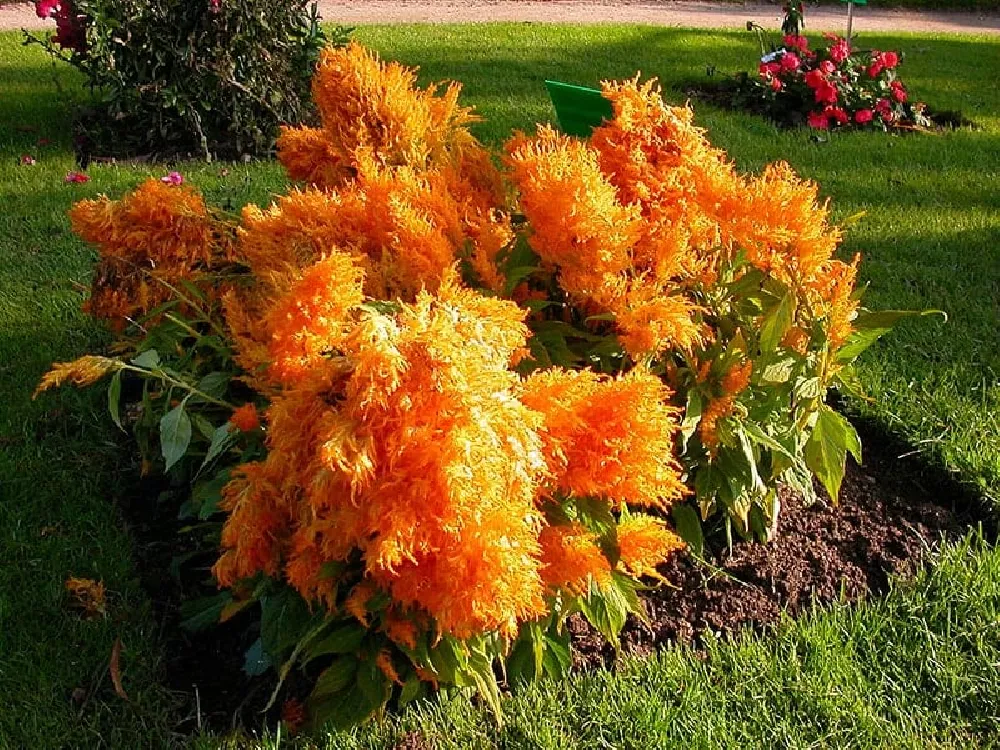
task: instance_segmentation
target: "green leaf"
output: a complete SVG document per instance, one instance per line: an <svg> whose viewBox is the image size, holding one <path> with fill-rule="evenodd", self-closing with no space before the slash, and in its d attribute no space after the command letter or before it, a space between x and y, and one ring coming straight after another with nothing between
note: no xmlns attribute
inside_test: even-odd
<svg viewBox="0 0 1000 750"><path fill-rule="evenodd" d="M279 592L261 597L261 638L268 653L277 659L282 653L301 639L309 629L312 617L308 605L298 592L288 587L284 587Z"/></svg>
<svg viewBox="0 0 1000 750"><path fill-rule="evenodd" d="M853 426L842 416L824 404L818 412L817 420L805 448L805 463L821 482L834 502L836 503L844 474L847 452L851 453L857 461L861 462L861 447L859 438Z"/></svg>
<svg viewBox="0 0 1000 750"><path fill-rule="evenodd" d="M334 660L327 669L323 671L317 679L310 697L317 697L337 693L342 691L354 683L359 663L358 655L352 654L340 656Z"/></svg>
<svg viewBox="0 0 1000 750"><path fill-rule="evenodd" d="M163 416L160 422L160 433L161 451L166 463L165 469L168 470L184 456L190 443L192 435L192 426L191 421L185 410L185 404L181 403Z"/></svg>
<svg viewBox="0 0 1000 750"><path fill-rule="evenodd" d="M197 386L198 390L212 397L221 399L226 391L231 378L229 374L222 372L213 372L204 376L199 382Z"/></svg>
<svg viewBox="0 0 1000 750"><path fill-rule="evenodd" d="M160 365L160 358L157 351L154 349L150 349L141 353L131 361L133 365L147 369L154 369Z"/></svg>
<svg viewBox="0 0 1000 750"><path fill-rule="evenodd" d="M266 672L273 666L273 662L263 646L262 640L259 637L250 647L246 652L245 657L243 670L248 676L253 677L262 675Z"/></svg>
<svg viewBox="0 0 1000 750"><path fill-rule="evenodd" d="M357 654L367 631L357 623L347 623L336 627L329 633L307 649L303 661L306 663L320 657L332 654Z"/></svg>
<svg viewBox="0 0 1000 750"><path fill-rule="evenodd" d="M686 407L683 420L681 424L680 429L683 439L685 445L694 434L698 426L703 410L703 403L701 395L697 388L693 387L688 391Z"/></svg>
<svg viewBox="0 0 1000 750"><path fill-rule="evenodd" d="M122 371L121 369L115 371L111 379L108 389L108 406L111 417L114 423L120 430L124 431L120 416L121 381Z"/></svg>
<svg viewBox="0 0 1000 750"><path fill-rule="evenodd" d="M765 383L776 384L780 384L788 382L791 378L794 372L796 364L795 358L791 357L785 357L768 363L762 368L759 380Z"/></svg>
<svg viewBox="0 0 1000 750"><path fill-rule="evenodd" d="M213 460L235 443L238 439L238 432L232 428L230 424L227 422L218 427L214 430L209 448L201 467L202 470Z"/></svg>
<svg viewBox="0 0 1000 750"><path fill-rule="evenodd" d="M544 647L543 666L545 674L552 679L561 679L567 675L572 664L572 658L568 631L563 638L555 638L546 634L544 638Z"/></svg>
<svg viewBox="0 0 1000 750"><path fill-rule="evenodd" d="M891 330L893 326L901 320L909 317L942 316L947 323L947 315L944 311L936 310L913 311L897 310L887 310L874 312L862 310L852 323L854 332L847 341L836 353L835 358L836 362L843 364L852 362L876 341Z"/></svg>
<svg viewBox="0 0 1000 750"><path fill-rule="evenodd" d="M702 556L704 547L704 538L700 520L696 511L688 503L678 503L672 506L671 513L676 531L696 556Z"/></svg>
<svg viewBox="0 0 1000 750"><path fill-rule="evenodd" d="M182 628L191 631L199 631L204 630L218 623L223 610L232 600L231 591L223 591L213 596L196 598L183 601L180 606L181 624Z"/></svg>
<svg viewBox="0 0 1000 750"><path fill-rule="evenodd" d="M398 700L401 707L405 705L421 698L426 694L426 685L416 674L412 674L404 683Z"/></svg>
<svg viewBox="0 0 1000 750"><path fill-rule="evenodd" d="M766 353L773 352L779 345L785 334L793 324L796 299L793 291L788 291L779 302L765 317L761 328L760 343L762 351Z"/></svg>
<svg viewBox="0 0 1000 750"><path fill-rule="evenodd" d="M222 499L222 490L230 480L231 471L228 467L223 469L210 480L198 482L192 492L192 499L198 510L198 519L203 520L208 519L218 511L218 506Z"/></svg>

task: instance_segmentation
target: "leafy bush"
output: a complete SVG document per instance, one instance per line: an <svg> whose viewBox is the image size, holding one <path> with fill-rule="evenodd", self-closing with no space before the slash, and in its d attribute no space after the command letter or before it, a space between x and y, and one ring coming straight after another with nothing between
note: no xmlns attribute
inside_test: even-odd
<svg viewBox="0 0 1000 750"><path fill-rule="evenodd" d="M300 121L309 115L309 82L324 39L313 4L311 12L308 0L276 3L262 0L39 0L35 4L40 17L55 16L58 34L48 41L32 38L82 71L96 96L92 108L80 117L77 130L78 146L85 152L118 155L151 154L254 155L270 151L280 123Z"/></svg>
<svg viewBox="0 0 1000 750"><path fill-rule="evenodd" d="M907 90L896 74L902 57L894 51L854 51L845 39L828 34L829 47L817 51L811 50L804 35L785 35L783 47L762 57L758 70L759 78L746 80L750 91L744 95L759 99L766 114L779 122L792 123L807 122L810 127L818 129L845 127L887 129L893 127L930 125L922 103L909 103Z"/></svg>
<svg viewBox="0 0 1000 750"><path fill-rule="evenodd" d="M322 126L285 128L277 145L290 177L305 182L266 209L248 205L239 221L208 209L195 189L151 180L125 199L83 201L72 210L73 228L101 251L89 310L126 330L128 354L56 364L38 390L69 381L84 385L111 373L110 410L119 421L123 375L145 378L136 425L147 459L194 486L183 514L208 521L224 518L214 576L225 591L191 612L193 622L210 623L259 604L260 638L247 655L248 672L301 670L315 685L307 705L314 722L357 723L392 701L402 704L434 687L474 689L499 712L497 665L510 682L563 673L571 664L566 618L579 612L614 643L629 611L641 615L637 583L683 544L666 518L697 552L703 519L747 535L771 536L779 511L775 485L786 481L811 497L814 474L836 498L847 454L861 452L854 429L822 401L830 384L852 387L850 363L901 314L860 311L854 283L858 262L833 258L840 236L811 185L782 163L745 177L693 126L691 110L666 107L652 84L605 83L615 116L583 141L542 126L505 144L502 170L466 128L475 115L458 104L459 87L417 89L413 71L354 46L324 52L313 86Z"/></svg>

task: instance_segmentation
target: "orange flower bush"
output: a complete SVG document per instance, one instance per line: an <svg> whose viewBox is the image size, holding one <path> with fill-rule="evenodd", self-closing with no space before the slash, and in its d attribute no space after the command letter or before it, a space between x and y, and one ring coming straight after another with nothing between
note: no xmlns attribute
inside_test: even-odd
<svg viewBox="0 0 1000 750"><path fill-rule="evenodd" d="M498 710L495 662L502 659L512 680L556 673L569 663L565 618L578 611L614 640L629 611L641 611L636 584L685 545L668 520L687 530L715 514L741 534L768 537L775 529L775 485L784 481L810 495L814 475L836 496L847 453L861 450L851 426L822 402L829 385L850 379L850 362L888 327L883 316L868 324L853 291L858 264L833 257L840 237L813 185L779 164L755 176L742 175L693 123L691 110L666 106L652 83L605 83L615 115L584 141L542 126L533 137L517 133L504 147L502 172L466 128L475 115L458 104L459 86L416 88L414 71L355 46L324 52L313 86L322 126L284 129L278 153L291 178L305 183L266 208L247 206L237 227L220 221L192 189L148 183L120 201L85 201L73 209L74 228L102 254L89 307L94 314L122 322L166 304L183 303L145 332L128 357L88 357L54 366L38 389L112 375L112 414L116 417L123 373L146 377L145 402L143 444L160 446L165 469L194 479L189 513L203 519L224 514L215 578L231 595L221 618L256 601L267 624L259 648L273 664L322 668L307 708L314 719L356 724L394 698L403 702L439 685L473 686Z"/></svg>

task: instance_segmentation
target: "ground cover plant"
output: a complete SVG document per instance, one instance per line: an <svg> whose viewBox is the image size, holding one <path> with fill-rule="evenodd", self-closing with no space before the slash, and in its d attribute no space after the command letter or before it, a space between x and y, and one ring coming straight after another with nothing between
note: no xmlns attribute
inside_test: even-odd
<svg viewBox="0 0 1000 750"><path fill-rule="evenodd" d="M838 200L835 209L842 218L867 208L870 215L847 236L848 250L862 249L875 260L861 271L875 283L869 294L881 307L944 307L962 322L946 339L933 331L903 329L900 341L888 341L888 353L869 356L861 361L860 374L867 387L880 396L881 402L865 408L879 410L896 429L916 440L928 437L933 441L920 444L921 449L967 469L963 476L988 488L995 452L990 451L990 413L982 407L995 397L989 385L982 391L980 374L988 375L989 355L977 341L988 341L982 307L973 303L977 289L990 288L991 255L962 255L956 266L951 249L957 235L977 243L989 233L988 217L996 179L992 172L975 172L982 188L972 200L959 198L960 186L977 167L996 123L989 97L981 97L982 88L966 87L935 80L937 67L932 62L947 53L962 72L957 78L975 81L977 62L993 50L988 41L959 43L906 37L879 41L879 46L901 48L917 46L925 52L910 56L908 63L914 65L913 87L923 95L932 85L935 91L945 91L951 107L971 108L985 118L987 129L983 134L954 134L933 146L887 140L878 160L878 168L859 151L859 143L847 136L820 147L804 138L774 133L743 117L707 111L699 115L718 141L745 166L756 166L785 155L812 176L817 177ZM698 70L708 48L716 46L715 37L694 33L651 30L601 30L599 36L580 39L580 32L502 27L490 33L496 56L506 61L507 77L477 76L474 69L494 71L485 52L471 58L463 51L466 34L458 29L438 30L433 51L428 48L426 35L411 29L368 31L372 39L391 46L394 55L425 66L424 81L452 75L456 66L467 66L462 73L470 93L487 116L487 123L476 132L495 142L514 125L524 127L547 116L544 94L536 92L528 70L535 67L533 62L520 73L516 61L535 54L529 50L538 47L540 56L551 61L563 79L592 84L602 75L625 76L632 72L618 63L620 50L629 50L635 60L648 60L642 67L649 72L661 72L646 55L678 54L677 73L689 74ZM876 700L865 736L917 742L922 730L942 741L971 719L978 709L968 704L941 703L949 708L932 720L930 713L918 711L912 718L893 712L890 704ZM43 190L59 182L72 163L56 149L40 150L35 144L36 134L21 134L12 145L6 173L13 179L34 181ZM275 171L255 170L254 194L241 187L222 187L233 180L220 177L220 172L184 166L184 176L198 175L199 185L207 184L216 204L230 198L240 205L247 200L266 201L267 189L280 189L280 181ZM91 195L100 190L119 195L149 171L118 168L91 169L92 183L75 188L74 196ZM927 606L916 604L916 595L900 593L900 606L913 607L919 621L928 623L930 633L944 633L942 622L929 615L933 611L951 612L956 600L950 585L931 589ZM841 694L835 704L844 709L835 721L847 733L861 725L848 709L851 696L879 695L879 688L859 683L856 691ZM33 376L19 381L21 405L34 377L42 371L45 361L85 349L81 342L66 344L63 333L52 334L72 350L64 353L32 353ZM798 738L815 737L816 725L801 722L803 706L788 706L785 721L770 722ZM722 737L774 737L767 724L726 723L711 725ZM69 205L64 193L46 197L43 221L57 233L66 231L62 211ZM516 743L517 730L543 743L544 728L529 729L540 724L530 710L511 720L506 741ZM900 674L901 704L923 706L921 691L912 692L916 672L906 669ZM821 616L826 625L819 629L822 647L841 654L838 637L828 624L844 622L840 615ZM14 619L8 631L25 654L31 653L26 636L37 626ZM585 41L591 49L590 59L580 54L573 62L560 61L548 46L571 49ZM79 246L63 238L56 254L61 257L50 279L63 278L58 265L79 253ZM134 699L135 680L142 682L132 671L137 653L128 649L130 638L126 638L125 683ZM40 158L31 172L12 165L21 154L31 151ZM905 639L908 653L919 654L929 647L916 630L913 639ZM989 607L988 589L977 584L976 608ZM80 498L100 518L105 498ZM60 591L65 571L57 563L55 580L49 579L50 591ZM22 406L12 415L13 424L19 424L22 414L40 413L43 408ZM930 222L907 220L931 205L935 219ZM46 80L34 72L21 85L32 91ZM952 411L960 414L942 438L939 425ZM977 681L969 685L980 696L991 695L987 683ZM960 369L947 365L956 354L974 365ZM881 207L875 205L874 194L888 193L893 202ZM710 702L722 700L725 691L710 689L705 698ZM26 286L23 297L12 297L15 304L38 297ZM121 716L105 715L121 731L128 731ZM762 655L773 652L768 640L753 646ZM396 729L389 725L379 730L382 740L390 740ZM57 722L61 709L34 713ZM566 705L575 706L588 699L575 692ZM613 708L595 713L608 719L602 726L610 728ZM68 320L76 320L72 303L61 308ZM990 551L970 552L974 561L989 559ZM733 38L733 56L747 54ZM94 402L96 423L106 405ZM12 683L12 696L29 696ZM889 225L910 227L904 232L890 232ZM726 659L718 655L713 661L722 670ZM986 450L969 450L976 441L987 446ZM16 445L4 447L20 456L23 449ZM122 590L121 581L110 581L111 590ZM111 640L93 652L109 652ZM692 670L697 662L684 661L683 670ZM20 258L21 249L9 246L14 258ZM58 505L49 504L50 514L59 515ZM38 702L46 700L44 691L30 700ZM58 639L48 639L51 648L60 648ZM339 746L352 741L341 737L333 742ZM957 582L952 568L945 582ZM21 728L11 728L7 735L17 737ZM60 617L56 608L49 619L57 623ZM35 117L18 115L21 121L38 121ZM632 694L623 687L618 687L623 697ZM745 734L732 734L737 725ZM75 297L68 285L64 294ZM935 351L933 358L919 352ZM22 288L12 280L11 290ZM978 576L990 569L980 566ZM35 105L26 106L25 113L30 113ZM41 133L58 139L58 133ZM13 349L21 355L29 349ZM58 595L49 599L55 607ZM478 721L471 713L466 721ZM577 716L575 709L564 715ZM80 441L69 443L79 449ZM906 277L923 281L906 282ZM60 497L58 490L48 497ZM73 723L61 725L66 731Z"/></svg>

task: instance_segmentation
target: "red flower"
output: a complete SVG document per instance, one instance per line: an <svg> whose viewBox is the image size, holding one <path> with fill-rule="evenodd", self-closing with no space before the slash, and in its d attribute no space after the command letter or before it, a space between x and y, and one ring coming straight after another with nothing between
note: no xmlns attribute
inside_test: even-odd
<svg viewBox="0 0 1000 750"><path fill-rule="evenodd" d="M859 124L866 124L871 122L873 118L873 110L866 108L864 108L857 111L854 116L855 122Z"/></svg>
<svg viewBox="0 0 1000 750"><path fill-rule="evenodd" d="M847 124L850 120L850 119L845 110L839 107L833 107L829 106L824 110L824 114L829 118L836 120L837 124L842 125Z"/></svg>
<svg viewBox="0 0 1000 750"><path fill-rule="evenodd" d="M70 171L64 179L64 182L69 183L86 183L90 179L88 175L74 171Z"/></svg>
<svg viewBox="0 0 1000 750"><path fill-rule="evenodd" d="M891 104L888 99L883 98L879 99L874 108L877 112L881 113L885 113L891 109Z"/></svg>
<svg viewBox="0 0 1000 750"><path fill-rule="evenodd" d="M773 91L777 92L782 90L783 86L782 81L778 78L772 78L770 84Z"/></svg>
<svg viewBox="0 0 1000 750"><path fill-rule="evenodd" d="M822 69L814 69L806 73L804 77L805 83L811 88L815 89L824 84L825 80Z"/></svg>
<svg viewBox="0 0 1000 750"><path fill-rule="evenodd" d="M59 9L60 4L59 0L36 0L35 5L36 13L39 18L51 18Z"/></svg>
<svg viewBox="0 0 1000 750"><path fill-rule="evenodd" d="M807 118L808 125L815 129L828 129L828 118L826 114L822 112L810 112Z"/></svg>
<svg viewBox="0 0 1000 750"><path fill-rule="evenodd" d="M836 65L832 61L828 60L824 60L819 64L818 68L823 74L828 75L832 73L836 70Z"/></svg>
<svg viewBox="0 0 1000 750"><path fill-rule="evenodd" d="M35 158L27 154L25 154L20 157L20 164L23 166L32 166L36 164Z"/></svg>
<svg viewBox="0 0 1000 750"><path fill-rule="evenodd" d="M887 123L890 123L894 121L895 117L894 113L889 109L887 109L880 112L880 116L883 121Z"/></svg>
<svg viewBox="0 0 1000 750"><path fill-rule="evenodd" d="M788 52L783 55L781 59L781 68L784 70L789 72L798 70L801 64L800 58L795 53Z"/></svg>
<svg viewBox="0 0 1000 750"><path fill-rule="evenodd" d="M898 81L894 81L890 83L891 89L891 96L898 102L903 102L907 101L907 94L902 84Z"/></svg>
<svg viewBox="0 0 1000 750"><path fill-rule="evenodd" d="M832 60L838 64L844 61L850 54L851 50L850 46L846 40L838 37L829 50L829 55Z"/></svg>
<svg viewBox="0 0 1000 750"><path fill-rule="evenodd" d="M884 67L888 69L892 69L898 64L899 60L898 53L890 51L882 53L881 58L881 62Z"/></svg>
<svg viewBox="0 0 1000 750"><path fill-rule="evenodd" d="M882 71L883 67L880 62L875 61L869 66L867 70L868 75L872 78L876 78Z"/></svg>
<svg viewBox="0 0 1000 750"><path fill-rule="evenodd" d="M783 42L786 47L797 49L804 52L808 49L808 41L805 36L797 35L785 35L783 38Z"/></svg>
<svg viewBox="0 0 1000 750"><path fill-rule="evenodd" d="M759 72L762 77L767 78L780 72L781 66L777 63L771 62L769 63L761 63L759 67Z"/></svg>
<svg viewBox="0 0 1000 750"><path fill-rule="evenodd" d="M815 90L815 98L816 102L821 103L834 104L837 100L838 94L837 89L834 85L824 80Z"/></svg>

